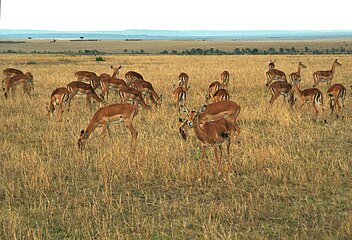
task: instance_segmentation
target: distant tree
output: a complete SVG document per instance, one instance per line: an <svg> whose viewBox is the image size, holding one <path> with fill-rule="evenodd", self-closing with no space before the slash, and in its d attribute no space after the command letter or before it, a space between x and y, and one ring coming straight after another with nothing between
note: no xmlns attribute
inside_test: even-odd
<svg viewBox="0 0 352 240"><path fill-rule="evenodd" d="M85 38L82 36L79 38L82 40Z"/></svg>

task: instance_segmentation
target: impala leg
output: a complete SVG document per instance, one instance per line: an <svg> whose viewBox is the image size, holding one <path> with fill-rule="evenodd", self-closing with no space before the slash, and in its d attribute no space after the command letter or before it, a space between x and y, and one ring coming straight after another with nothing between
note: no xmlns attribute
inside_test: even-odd
<svg viewBox="0 0 352 240"><path fill-rule="evenodd" d="M58 108L59 113L58 111L59 117L59 121L63 120L62 119L63 109L63 104L62 100L59 104L59 110Z"/></svg>
<svg viewBox="0 0 352 240"><path fill-rule="evenodd" d="M314 101L312 101L312 105L314 110L315 117L314 121L316 121L317 120L318 110L316 105Z"/></svg>
<svg viewBox="0 0 352 240"><path fill-rule="evenodd" d="M132 123L132 119L129 119L125 121L126 128L127 127L130 131L132 136L131 145L134 149L136 146L138 133L134 127L133 127Z"/></svg>
<svg viewBox="0 0 352 240"><path fill-rule="evenodd" d="M201 171L200 172L202 178L203 175L204 168L205 156L205 146L202 142L202 152L201 167Z"/></svg>
<svg viewBox="0 0 352 240"><path fill-rule="evenodd" d="M71 100L74 98L77 93L75 92L71 92L69 95L68 103L68 107L67 109L69 112L70 108Z"/></svg>
<svg viewBox="0 0 352 240"><path fill-rule="evenodd" d="M214 148L214 152L217 165L217 173L219 173L219 172L221 161L219 158L218 150L218 146L216 144L212 147Z"/></svg>
<svg viewBox="0 0 352 240"><path fill-rule="evenodd" d="M272 94L272 96L269 102L271 104L273 104L276 99L281 95L276 93L274 94Z"/></svg>

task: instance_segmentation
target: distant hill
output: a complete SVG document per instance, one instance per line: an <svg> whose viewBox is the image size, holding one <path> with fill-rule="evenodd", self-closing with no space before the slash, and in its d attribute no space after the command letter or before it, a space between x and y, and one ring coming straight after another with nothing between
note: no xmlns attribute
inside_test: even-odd
<svg viewBox="0 0 352 240"><path fill-rule="evenodd" d="M337 38L352 38L352 30L340 31L304 31L300 30L298 31L280 30L273 31L269 30L249 31L209 31L197 30L193 31L189 30L185 31L165 30L147 30L135 29L120 31L56 31L34 30L22 30L0 29L0 39L26 39L30 38L35 39L79 39L83 36L83 39L134 39L157 40L165 40L170 39L185 40L189 39L191 40L214 39L221 40L219 39L230 40L253 40L292 39Z"/></svg>

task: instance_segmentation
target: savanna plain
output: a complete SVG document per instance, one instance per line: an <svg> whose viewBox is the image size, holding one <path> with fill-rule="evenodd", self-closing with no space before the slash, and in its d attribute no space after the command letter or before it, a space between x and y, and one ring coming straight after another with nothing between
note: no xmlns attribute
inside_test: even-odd
<svg viewBox="0 0 352 240"><path fill-rule="evenodd" d="M18 88L16 98L6 100L1 94L0 121L0 239L7 239L202 239L352 239L352 133L351 86L352 72L352 57L347 55L212 56L126 55L103 55L105 61L97 62L94 56L47 54L0 54L0 68L15 67L34 75L34 89L31 99L23 95ZM74 73L79 70L89 70L99 74L105 72L111 74L110 65L122 67L120 78L130 69L142 73L145 79L152 83L157 93L163 95L162 105L148 113L140 108L133 124L139 133L135 152L130 147L130 132L122 125L111 126L112 137L101 138L99 129L90 136L81 154L77 148L77 142L81 129L85 128L99 106L92 103L92 109L86 107L84 97L77 96L71 103L71 110L63 112L63 120L59 121L55 114L49 119L46 110L52 90L74 80ZM189 76L188 108L196 110L205 103L205 92L211 82L220 79L220 73L224 70L230 71L229 97L242 107L237 121L241 129L240 142L232 141L229 160L224 153L221 175L216 173L213 150L208 148L204 175L200 179L201 144L192 130L187 143L182 139L178 131L179 121L178 113L172 102L173 84L177 84L179 72L186 72ZM302 70L302 88L313 87L312 73L317 70L329 70L336 57L342 66L337 68L333 83L343 83L347 89L346 106L338 118L329 115L328 98L324 93L324 112L320 111L317 121L313 121L312 110L304 108L300 110L297 103L293 109L279 97L273 105L268 104L271 95L265 85L266 81L265 74L270 59L276 59L276 66L287 74L296 71L299 60L308 67ZM120 102L119 96L112 93L108 103ZM327 84L319 84L319 88L326 94ZM214 165L210 171L210 161Z"/></svg>

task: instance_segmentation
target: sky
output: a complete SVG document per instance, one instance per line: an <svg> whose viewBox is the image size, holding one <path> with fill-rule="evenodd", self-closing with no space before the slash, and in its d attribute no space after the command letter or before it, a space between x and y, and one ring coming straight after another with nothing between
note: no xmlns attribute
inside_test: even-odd
<svg viewBox="0 0 352 240"><path fill-rule="evenodd" d="M308 0L297 0L293 1L277 0L217 0L213 1L187 0L1 0L1 8L0 29L24 29L70 31L102 31L136 29L167 30L352 30L352 16L350 8L350 0L336 0L332 1L322 0L318 1Z"/></svg>

